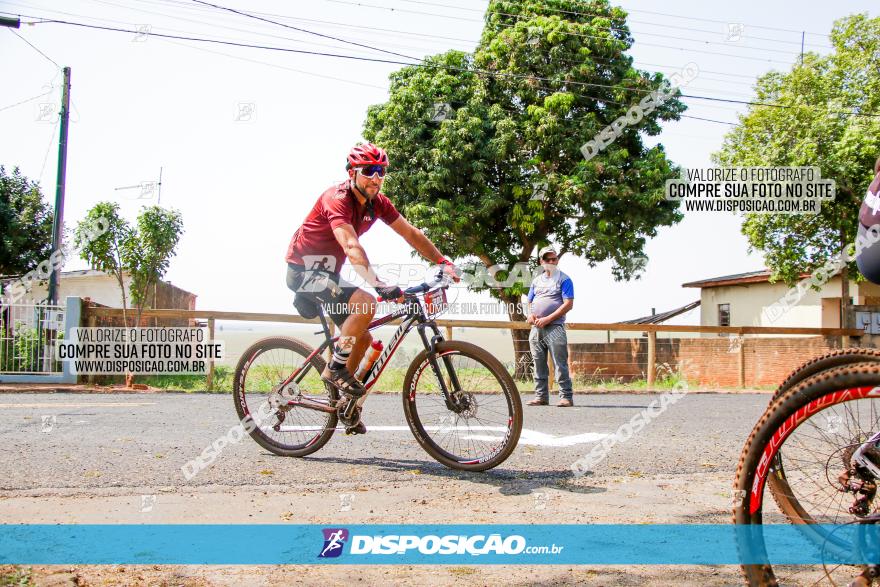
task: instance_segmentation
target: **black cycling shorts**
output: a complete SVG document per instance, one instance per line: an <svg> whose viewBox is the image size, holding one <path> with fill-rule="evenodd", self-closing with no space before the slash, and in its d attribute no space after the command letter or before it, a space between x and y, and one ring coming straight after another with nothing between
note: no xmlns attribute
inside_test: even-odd
<svg viewBox="0 0 880 587"><path fill-rule="evenodd" d="M876 284L880 284L880 242L876 242L862 249L856 259L858 268L862 275L869 281ZM858 235L869 240L867 236L868 229L859 222L858 229Z"/></svg>
<svg viewBox="0 0 880 587"><path fill-rule="evenodd" d="M302 265L288 263L286 278L286 285L299 296L303 296L317 303L324 304L328 315L338 327L351 315L348 307L348 303L352 296L359 288L341 279L340 274L321 270L308 270Z"/></svg>

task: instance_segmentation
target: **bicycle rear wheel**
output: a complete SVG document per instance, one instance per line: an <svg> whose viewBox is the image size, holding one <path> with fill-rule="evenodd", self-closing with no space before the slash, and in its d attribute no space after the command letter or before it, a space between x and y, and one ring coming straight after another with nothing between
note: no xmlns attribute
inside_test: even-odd
<svg viewBox="0 0 880 587"><path fill-rule="evenodd" d="M299 406L287 406L289 401L304 400L324 405L335 405L339 395L335 388L325 385L320 376L326 363L318 354L307 361L313 349L299 340L285 337L273 337L258 341L244 352L235 370L233 392L235 407L239 417L254 440L269 451L281 456L301 457L315 452L327 443L335 431L337 415ZM305 370L304 378L282 389L280 384L302 366Z"/></svg>
<svg viewBox="0 0 880 587"><path fill-rule="evenodd" d="M876 397L875 389L880 380L880 364L862 362L819 372L804 380L772 403L753 430L741 454L735 485L738 500L733 511L735 523L756 526L747 544L743 542L743 534L738 534L741 549L763 557L764 563L742 565L748 585L807 584L847 584L863 570L859 566L836 565L773 566L768 559L763 524L792 523L822 553L842 553L853 546L824 526L866 522L877 512L878 501L852 490L844 479L855 478L851 470L851 453L880 428L880 397ZM864 515L855 515L849 511L860 497L865 497ZM766 498L766 488L772 486L776 504Z"/></svg>
<svg viewBox="0 0 880 587"><path fill-rule="evenodd" d="M403 398L404 413L411 430L422 448L439 462L453 469L472 471L485 471L498 465L508 458L516 446L522 429L522 407L519 393L513 380L503 365L487 351L470 343L459 341L444 341L436 345L437 362L446 386L453 394L454 404L450 410L425 350L416 356L409 368L404 381Z"/></svg>
<svg viewBox="0 0 880 587"><path fill-rule="evenodd" d="M810 359L793 371L776 390L770 402L771 403L798 384L819 372L838 367L861 362L880 362L880 349L851 347L853 348L838 349L817 357Z"/></svg>
<svg viewBox="0 0 880 587"><path fill-rule="evenodd" d="M848 348L836 350L809 360L791 373L777 389L770 403L772 403L787 392L814 375L839 367L865 362L870 363L880 363L880 350L867 348ZM786 476L783 451L780 450L774 458L774 474L768 478L767 482L775 500L781 509L792 517L809 518L809 507L805 508L797 501L797 492L792 489ZM833 413L827 412L828 417Z"/></svg>

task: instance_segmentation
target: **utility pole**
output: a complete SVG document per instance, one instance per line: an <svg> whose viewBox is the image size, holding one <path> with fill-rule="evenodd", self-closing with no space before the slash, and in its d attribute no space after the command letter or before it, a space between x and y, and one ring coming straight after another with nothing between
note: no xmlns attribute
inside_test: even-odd
<svg viewBox="0 0 880 587"><path fill-rule="evenodd" d="M802 40L801 45L800 62L801 66L803 66L804 60L804 47L805 33L806 32L802 31Z"/></svg>
<svg viewBox="0 0 880 587"><path fill-rule="evenodd" d="M53 226L52 251L59 251L62 246L63 213L66 177L66 169L69 115L70 89L71 67L63 67L64 76L59 143L55 208ZM53 267L49 282L48 295L48 302L51 306L57 303L57 297L60 273L60 267Z"/></svg>

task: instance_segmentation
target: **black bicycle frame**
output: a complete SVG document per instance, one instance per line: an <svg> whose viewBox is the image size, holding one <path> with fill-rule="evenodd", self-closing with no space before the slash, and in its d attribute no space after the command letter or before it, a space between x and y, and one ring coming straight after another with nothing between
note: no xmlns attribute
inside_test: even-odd
<svg viewBox="0 0 880 587"><path fill-rule="evenodd" d="M456 411L450 390L441 374L436 352L436 344L444 340L435 322L428 319L416 299L409 297L405 306L369 324L367 330L371 331L399 318L405 319L394 333L381 354L365 376L364 385L369 390L377 381L388 361L413 327L417 328L427 354L430 365L439 383L447 405L450 410ZM311 359L321 353L338 340L339 336L333 337L323 310L320 306L318 316L326 339L307 357L305 364L292 373L282 384L282 388L292 382L297 384L304 378L312 364ZM453 388L453 392L461 392L461 386L449 357L443 356L443 360ZM294 405L330 412L336 410L310 401L303 402L294 400L288 402L288 405ZM434 333L429 340L426 331L429 327Z"/></svg>

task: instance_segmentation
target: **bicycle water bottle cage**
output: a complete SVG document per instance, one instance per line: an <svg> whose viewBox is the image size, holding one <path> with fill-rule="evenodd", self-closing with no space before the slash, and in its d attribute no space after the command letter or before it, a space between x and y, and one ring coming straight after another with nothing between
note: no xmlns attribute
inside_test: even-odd
<svg viewBox="0 0 880 587"><path fill-rule="evenodd" d="M300 316L306 319L312 319L318 316L319 312L319 307L315 301L301 294L296 294L293 304Z"/></svg>

